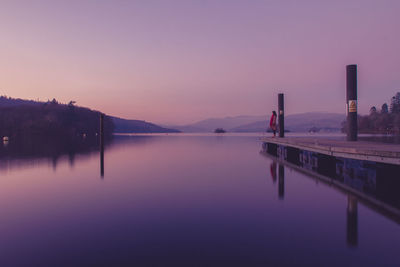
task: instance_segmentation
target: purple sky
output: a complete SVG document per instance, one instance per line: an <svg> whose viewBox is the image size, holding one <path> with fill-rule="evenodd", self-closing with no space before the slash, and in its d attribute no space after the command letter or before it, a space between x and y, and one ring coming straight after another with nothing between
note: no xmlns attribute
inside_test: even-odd
<svg viewBox="0 0 400 267"><path fill-rule="evenodd" d="M191 1L146 0L140 1L34 1L2 0L0 8L0 94L15 97L45 100L55 98L62 102L76 100L78 105L87 106L115 116L140 119L161 123L184 124L208 117L269 114L276 106L278 92L285 92L287 114L311 111L345 112L345 64L359 64L359 112L367 113L371 105L380 106L400 90L400 1L370 0L348 1L260 1L254 0L232 1L205 0Z"/></svg>

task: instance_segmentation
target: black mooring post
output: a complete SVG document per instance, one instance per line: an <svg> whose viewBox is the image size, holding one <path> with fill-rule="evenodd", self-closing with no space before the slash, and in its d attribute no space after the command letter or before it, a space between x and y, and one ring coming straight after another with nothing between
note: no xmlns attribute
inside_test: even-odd
<svg viewBox="0 0 400 267"><path fill-rule="evenodd" d="M104 176L104 114L101 113L100 116L100 174L103 179Z"/></svg>
<svg viewBox="0 0 400 267"><path fill-rule="evenodd" d="M357 65L346 65L346 103L347 125L347 141L357 141L358 130L357 123Z"/></svg>
<svg viewBox="0 0 400 267"><path fill-rule="evenodd" d="M284 95L283 93L279 93L278 96L278 115L279 133L279 137L284 137Z"/></svg>

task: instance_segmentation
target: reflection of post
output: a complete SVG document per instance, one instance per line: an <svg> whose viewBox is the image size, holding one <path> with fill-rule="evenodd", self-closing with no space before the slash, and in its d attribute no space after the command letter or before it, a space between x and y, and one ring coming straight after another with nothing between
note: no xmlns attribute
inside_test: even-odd
<svg viewBox="0 0 400 267"><path fill-rule="evenodd" d="M52 163L53 171L56 171L57 166L58 156L56 155L52 157Z"/></svg>
<svg viewBox="0 0 400 267"><path fill-rule="evenodd" d="M280 199L283 199L284 197L284 179L285 175L284 170L284 166L280 164L279 165L279 177L278 194Z"/></svg>
<svg viewBox="0 0 400 267"><path fill-rule="evenodd" d="M101 145L100 156L100 173L102 178L104 178L104 149L103 145Z"/></svg>
<svg viewBox="0 0 400 267"><path fill-rule="evenodd" d="M75 157L74 153L72 152L70 152L69 155L69 164L71 168L74 167L75 160L74 156Z"/></svg>
<svg viewBox="0 0 400 267"><path fill-rule="evenodd" d="M279 137L284 137L284 95L283 93L279 93L278 96L278 110L279 114L278 114L279 132Z"/></svg>
<svg viewBox="0 0 400 267"><path fill-rule="evenodd" d="M277 165L275 161L272 161L271 165L270 166L270 172L272 180L275 185L277 177L276 172L276 166L277 168L276 164Z"/></svg>
<svg viewBox="0 0 400 267"><path fill-rule="evenodd" d="M358 244L358 217L357 198L351 195L348 195L347 216L347 244L352 247L356 247Z"/></svg>
<svg viewBox="0 0 400 267"><path fill-rule="evenodd" d="M102 179L104 176L104 114L101 113L100 116L100 172Z"/></svg>

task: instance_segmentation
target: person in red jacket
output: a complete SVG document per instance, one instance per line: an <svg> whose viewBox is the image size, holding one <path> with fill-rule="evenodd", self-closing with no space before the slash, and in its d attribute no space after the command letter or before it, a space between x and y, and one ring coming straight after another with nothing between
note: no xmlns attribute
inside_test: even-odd
<svg viewBox="0 0 400 267"><path fill-rule="evenodd" d="M273 132L273 137L277 136L276 135L276 127L277 129L276 125L277 113L274 111L272 111L272 115L270 119L270 127Z"/></svg>

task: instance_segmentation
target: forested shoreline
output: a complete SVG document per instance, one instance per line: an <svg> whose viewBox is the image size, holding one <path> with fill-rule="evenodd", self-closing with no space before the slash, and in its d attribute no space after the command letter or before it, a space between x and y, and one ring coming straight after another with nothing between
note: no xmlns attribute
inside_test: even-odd
<svg viewBox="0 0 400 267"><path fill-rule="evenodd" d="M6 136L12 138L24 138L28 137L41 138L51 137L51 139L58 138L62 139L85 138L95 137L99 135L100 131L99 117L101 113L87 108L75 106L73 100L68 104L61 104L54 100L46 102L37 102L35 101L18 103L18 100L15 100L1 96L0 101L0 129L0 136ZM114 125L110 117L105 116L104 123L104 132L106 136L112 136ZM13 101L19 104L6 104Z"/></svg>
<svg viewBox="0 0 400 267"><path fill-rule="evenodd" d="M381 108L379 109L374 106L370 108L370 113L367 115L358 115L358 129L359 133L372 134L400 134L400 91L396 95L391 98L390 106L386 103L382 104ZM343 122L342 127L342 131L346 132L346 124L347 123Z"/></svg>
<svg viewBox="0 0 400 267"><path fill-rule="evenodd" d="M74 139L80 137L89 138L98 136L100 129L99 121L101 112L78 106L72 101L66 104L60 103L55 99L46 101L38 101L12 98L5 96L0 96L0 137L21 138L21 137L46 138L49 140L60 139ZM165 128L143 120L132 120L109 116L104 116L104 124L105 136L110 137L114 133L172 133L181 132L177 130Z"/></svg>

